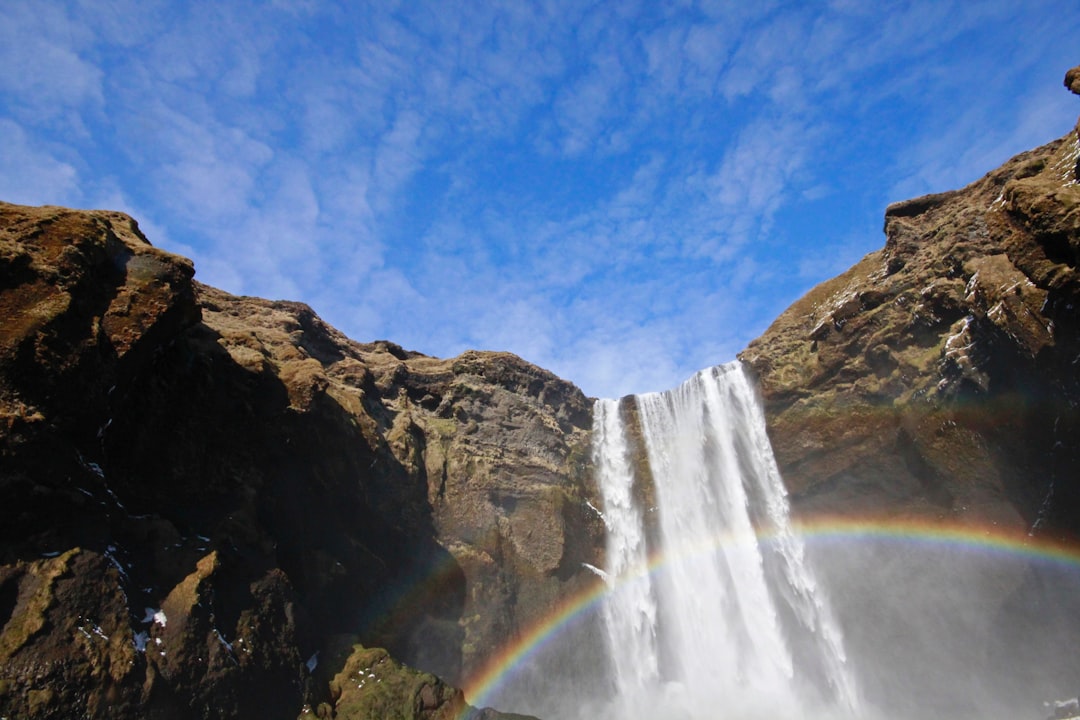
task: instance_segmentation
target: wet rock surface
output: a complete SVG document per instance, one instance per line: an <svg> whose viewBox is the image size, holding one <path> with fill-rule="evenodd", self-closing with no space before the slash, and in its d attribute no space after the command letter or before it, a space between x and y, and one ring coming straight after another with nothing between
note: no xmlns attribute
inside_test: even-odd
<svg viewBox="0 0 1080 720"><path fill-rule="evenodd" d="M1080 140L1075 130L1059 140L1018 156L964 189L894 204L885 211L886 245L837 278L818 286L785 312L741 356L760 377L774 447L797 512L806 515L910 514L949 520L995 523L1012 530L1075 536L1080 530L1080 489L1075 472L1080 456L1075 439L1080 428L1080 274ZM1074 85L1078 69L1073 69L1065 83Z"/></svg>
<svg viewBox="0 0 1080 720"><path fill-rule="evenodd" d="M0 205L0 625L0 715L11 717L296 717L301 707L330 701L330 683L315 681L307 663L334 636L343 632L456 684L498 647L550 611L551 603L592 579L580 562L600 563L602 528L587 504L589 403L575 387L509 354L475 352L448 360L425 357L387 342L357 344L328 327L304 304L234 297L194 282L191 262L151 247L133 220L119 213Z"/></svg>

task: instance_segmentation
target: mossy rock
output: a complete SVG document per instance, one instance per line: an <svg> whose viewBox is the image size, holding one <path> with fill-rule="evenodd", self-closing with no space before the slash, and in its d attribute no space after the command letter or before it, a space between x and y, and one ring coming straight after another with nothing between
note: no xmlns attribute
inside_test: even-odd
<svg viewBox="0 0 1080 720"><path fill-rule="evenodd" d="M461 715L466 706L462 692L445 684L434 675L409 668L394 661L384 649L354 645L353 650L344 667L331 682L330 687L334 705L334 718L349 720L449 720Z"/></svg>

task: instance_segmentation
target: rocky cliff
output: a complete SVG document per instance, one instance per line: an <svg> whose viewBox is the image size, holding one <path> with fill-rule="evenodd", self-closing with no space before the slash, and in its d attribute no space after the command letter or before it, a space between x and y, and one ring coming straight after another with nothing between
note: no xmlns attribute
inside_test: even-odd
<svg viewBox="0 0 1080 720"><path fill-rule="evenodd" d="M740 356L756 370L766 402L774 448L799 513L920 515L964 522L991 522L1015 529L1075 536L1080 530L1080 489L1075 470L1080 462L1080 371L1080 127L1059 140L1018 156L964 189L893 204L885 212L886 245L834 280L821 284L787 310ZM1065 86L1080 93L1080 67L1066 75Z"/></svg>
<svg viewBox="0 0 1080 720"><path fill-rule="evenodd" d="M575 387L509 354L472 352L447 361L426 357L385 342L351 343L302 304L234 297L194 282L191 262L151 247L132 219L120 213L0 206L0 717L295 717L305 705L325 717L388 717L385 704L365 715L351 693L332 692L334 676L361 661L337 650L359 644L387 647L394 656L454 683L466 676L487 652L549 612L552 603L586 581L581 562L598 563L603 531L587 501L589 403ZM431 676L409 678L405 717L442 717L457 712L463 699Z"/></svg>

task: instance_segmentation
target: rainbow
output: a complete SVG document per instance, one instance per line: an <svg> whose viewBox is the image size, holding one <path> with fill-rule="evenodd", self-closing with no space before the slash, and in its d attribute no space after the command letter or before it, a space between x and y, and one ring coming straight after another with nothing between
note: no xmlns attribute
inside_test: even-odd
<svg viewBox="0 0 1080 720"><path fill-rule="evenodd" d="M540 621L535 623L515 640L492 654L482 668L467 681L463 688L466 700L476 707L483 707L485 702L499 686L522 662L545 646L548 642L562 631L574 625L576 620L580 620L602 600L608 589L602 579L598 578L583 589L565 599Z"/></svg>
<svg viewBox="0 0 1080 720"><path fill-rule="evenodd" d="M933 520L920 517L890 518L871 517L861 518L819 517L793 524L793 531L806 542L876 542L901 543L931 550L946 548L1023 561L1060 566L1067 571L1080 574L1080 545L1033 537L1012 527L1004 527L991 522L977 523ZM463 686L466 699L473 707L482 707L523 662L543 648L555 637L573 626L597 607L609 589L599 577L584 588L565 598L512 642L494 652L484 664ZM710 552L735 540L726 534L707 539L695 547L680 552ZM672 557L658 553L651 556L642 573L661 572ZM775 532L763 531L757 534L757 541L766 544L774 540Z"/></svg>

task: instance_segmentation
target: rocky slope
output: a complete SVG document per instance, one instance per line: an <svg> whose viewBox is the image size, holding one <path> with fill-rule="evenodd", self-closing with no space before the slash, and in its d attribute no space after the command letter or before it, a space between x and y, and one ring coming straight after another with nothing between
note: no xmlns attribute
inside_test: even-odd
<svg viewBox="0 0 1080 720"><path fill-rule="evenodd" d="M1080 487L1074 471L1080 461L1080 372L1080 159L1079 129L1054 142L1021 155L964 189L890 205L885 214L886 245L840 276L817 287L781 315L741 356L759 374L775 450L799 513L919 515L1067 535L1080 533ZM1080 93L1080 67L1067 74L1065 86Z"/></svg>
<svg viewBox="0 0 1080 720"><path fill-rule="evenodd" d="M548 612L554 600L588 581L580 563L597 563L603 537L599 520L586 504L589 404L575 387L508 354L474 352L446 361L407 352L390 343L355 344L327 326L305 305L231 296L194 282L191 262L152 248L129 216L0 204L0 675L0 717L295 717L305 705L326 717L365 717L351 693L332 693L332 680L348 658L327 648L359 642L389 648L395 657L459 683L494 648ZM463 700L441 684L416 680L402 703L425 698L407 717L442 717Z"/></svg>

